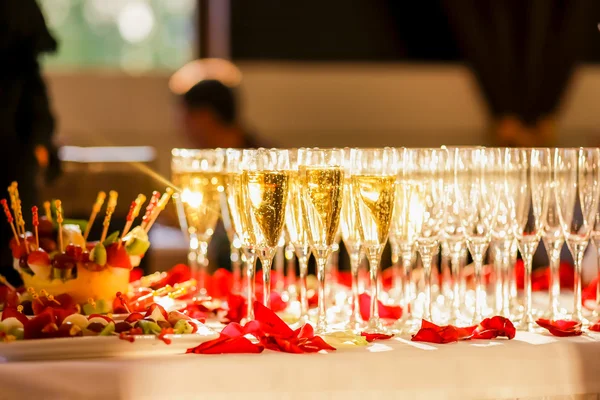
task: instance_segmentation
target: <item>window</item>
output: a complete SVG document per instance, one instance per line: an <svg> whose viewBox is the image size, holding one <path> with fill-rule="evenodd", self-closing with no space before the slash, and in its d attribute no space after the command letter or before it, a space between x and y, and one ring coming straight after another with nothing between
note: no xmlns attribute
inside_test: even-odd
<svg viewBox="0 0 600 400"><path fill-rule="evenodd" d="M59 41L59 52L44 59L47 66L61 68L112 68L136 71L144 71L154 69L163 69L172 70L178 68L194 57L196 38L196 0L38 0L52 32Z"/></svg>

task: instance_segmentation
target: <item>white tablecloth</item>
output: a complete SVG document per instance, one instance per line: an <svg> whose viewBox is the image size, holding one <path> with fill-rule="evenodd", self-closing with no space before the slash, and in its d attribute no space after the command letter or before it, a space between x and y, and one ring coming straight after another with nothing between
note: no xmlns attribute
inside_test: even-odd
<svg viewBox="0 0 600 400"><path fill-rule="evenodd" d="M563 338L519 332L514 340L474 341L440 345L413 342L399 338L376 342L366 347L339 350L333 353L297 355L266 351L258 355L180 355L157 358L48 362L0 363L0 399L207 399L361 399L425 398L429 399L516 398L541 398L545 397L599 399L595 394L600 392L600 335L593 334L579 337Z"/></svg>

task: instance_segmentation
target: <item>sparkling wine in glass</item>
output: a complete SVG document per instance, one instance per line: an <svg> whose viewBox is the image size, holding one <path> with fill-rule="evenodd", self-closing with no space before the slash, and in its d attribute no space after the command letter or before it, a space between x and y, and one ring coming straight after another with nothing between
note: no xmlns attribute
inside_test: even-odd
<svg viewBox="0 0 600 400"><path fill-rule="evenodd" d="M180 221L186 221L182 225L186 230L190 240L190 249L188 257L193 276L197 277L198 284L197 295L202 297L207 296L205 284L205 278L208 267L208 246L216 227L220 214L220 196L224 189L224 174L225 152L221 149L196 150L174 149L172 163L172 179L175 186L182 190L176 197L176 205Z"/></svg>
<svg viewBox="0 0 600 400"><path fill-rule="evenodd" d="M301 203L302 213L308 234L309 242L317 262L318 296L318 311L316 331L323 334L327 329L327 323L325 289L325 277L327 261L333 251L338 230L343 199L344 169L344 149L316 149L298 149L298 180L302 199Z"/></svg>
<svg viewBox="0 0 600 400"><path fill-rule="evenodd" d="M289 191L290 172L288 150L266 149L261 149L242 150L242 168L241 183L248 228L252 232L249 236L255 251L261 261L263 274L263 303L268 307L270 303L271 267L285 223L285 215Z"/></svg>
<svg viewBox="0 0 600 400"><path fill-rule="evenodd" d="M394 208L398 163L398 157L396 149L392 148L382 149L351 149L352 169L352 187L355 194L354 200L360 223L360 238L370 264L370 292L371 296L370 317L367 326L367 332L383 332L384 329L379 318L378 300L379 296L379 270L382 251L388 239Z"/></svg>

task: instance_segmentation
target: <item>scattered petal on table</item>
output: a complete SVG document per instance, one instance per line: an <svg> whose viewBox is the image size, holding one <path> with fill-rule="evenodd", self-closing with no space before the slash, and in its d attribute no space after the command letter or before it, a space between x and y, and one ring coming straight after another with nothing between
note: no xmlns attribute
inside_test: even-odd
<svg viewBox="0 0 600 400"><path fill-rule="evenodd" d="M337 348L342 347L346 347L367 346L368 344L367 339L363 336L357 335L351 331L337 331L339 332L334 332L324 335L323 339L330 345Z"/></svg>
<svg viewBox="0 0 600 400"><path fill-rule="evenodd" d="M371 333L361 332L361 336L366 337L364 338L368 341L366 342L372 342L376 340L385 340L389 339L393 337L393 335L387 334L375 333Z"/></svg>
<svg viewBox="0 0 600 400"><path fill-rule="evenodd" d="M413 336L411 340L441 344L455 342L461 340L468 340L472 335L476 327L469 327L461 328L450 325L446 326L439 326L423 319L421 329Z"/></svg>
<svg viewBox="0 0 600 400"><path fill-rule="evenodd" d="M249 340L243 336L231 337L221 334L219 338L205 342L194 348L187 349L186 353L203 354L228 354L251 353L261 353L264 349L264 347L260 345L254 344Z"/></svg>
<svg viewBox="0 0 600 400"><path fill-rule="evenodd" d="M592 331L596 332L600 332L600 321L597 322L589 327L589 330Z"/></svg>
<svg viewBox="0 0 600 400"><path fill-rule="evenodd" d="M511 340L515 337L516 331L515 327L509 319L499 316L495 316L493 317L484 319L475 329L472 334L471 339L493 339L500 336L506 337Z"/></svg>
<svg viewBox="0 0 600 400"><path fill-rule="evenodd" d="M538 325L548 330L552 335L561 337L574 336L578 336L582 334L582 325L580 322L568 320L558 320L538 319L536 322Z"/></svg>

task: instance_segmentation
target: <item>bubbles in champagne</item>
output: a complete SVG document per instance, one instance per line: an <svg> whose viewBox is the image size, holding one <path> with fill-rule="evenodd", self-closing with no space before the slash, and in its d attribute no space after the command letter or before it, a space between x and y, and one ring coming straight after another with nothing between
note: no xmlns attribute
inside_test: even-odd
<svg viewBox="0 0 600 400"><path fill-rule="evenodd" d="M394 207L395 189L395 176L358 175L353 175L352 180L353 188L356 193L355 202L360 218L361 227L360 232L363 245L367 247L378 246L382 246L386 243L388 236Z"/></svg>

